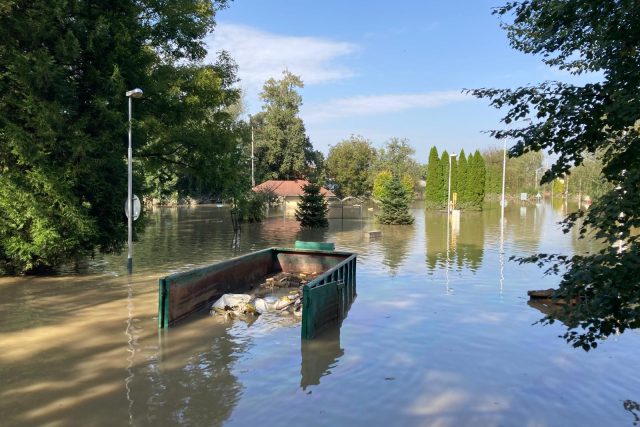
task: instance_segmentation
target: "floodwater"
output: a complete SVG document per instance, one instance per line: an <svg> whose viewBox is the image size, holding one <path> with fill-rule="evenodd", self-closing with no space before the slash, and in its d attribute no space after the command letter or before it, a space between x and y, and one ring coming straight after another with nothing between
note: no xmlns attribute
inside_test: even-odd
<svg viewBox="0 0 640 427"><path fill-rule="evenodd" d="M543 315L527 304L526 290L553 287L557 278L544 276L538 268L507 261L510 256L543 252L589 251L591 244L561 233L557 224L565 209L562 205L520 206L514 203L506 209L506 225L501 239L499 208L493 207L479 213L463 213L447 244L446 214L412 210L417 222L412 226L377 226L366 209L363 220L332 220L328 230L302 232L294 220L277 213L261 225L245 225L239 238L234 239L227 209L211 206L159 209L150 213L147 231L134 246L134 275L126 275L126 255L99 257L56 277L0 278L0 424L4 426L117 426L176 425L199 426L343 425L354 426L621 426L639 422L640 378L637 374L640 337L636 330L612 338L590 353L571 348L560 337L562 325L533 325ZM271 246L292 246L295 240L335 241L337 249L358 252L357 297L340 329L333 329L316 341L301 343L299 324L276 316L263 316L250 325L240 321L222 321L203 315L169 330L157 330L157 283L160 276ZM371 241L365 231L382 229L382 237Z"/></svg>

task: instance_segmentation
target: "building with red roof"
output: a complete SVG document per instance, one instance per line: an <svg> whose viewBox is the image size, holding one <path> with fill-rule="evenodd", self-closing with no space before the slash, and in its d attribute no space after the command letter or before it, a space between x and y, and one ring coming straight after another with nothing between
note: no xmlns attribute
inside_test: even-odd
<svg viewBox="0 0 640 427"><path fill-rule="evenodd" d="M271 192L283 200L287 209L291 208L296 209L300 198L304 193L303 187L310 183L306 180L268 180L252 188L252 190L256 192L265 191ZM328 199L334 197L336 197L334 193L323 187L321 187L321 193Z"/></svg>

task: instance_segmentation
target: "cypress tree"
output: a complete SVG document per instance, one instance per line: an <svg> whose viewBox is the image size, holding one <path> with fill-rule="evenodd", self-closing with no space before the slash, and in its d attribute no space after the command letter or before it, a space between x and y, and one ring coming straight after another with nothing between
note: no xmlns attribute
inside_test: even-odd
<svg viewBox="0 0 640 427"><path fill-rule="evenodd" d="M392 179L386 183L386 190L383 194L380 201L382 205L382 212L377 217L378 221L383 224L404 225L412 224L415 220L409 212L409 204L411 200L411 195L403 184L398 174L393 174Z"/></svg>
<svg viewBox="0 0 640 427"><path fill-rule="evenodd" d="M484 160L479 150L476 150L473 157L474 157L475 180L474 185L474 206L481 209L484 201L485 180L486 176L486 169Z"/></svg>
<svg viewBox="0 0 640 427"><path fill-rule="evenodd" d="M324 196L321 192L321 188L319 184L310 182L303 187L304 194L300 198L295 214L296 219L300 222L301 227L310 228L320 228L328 226L327 214L328 210L328 205Z"/></svg>
<svg viewBox="0 0 640 427"><path fill-rule="evenodd" d="M442 172L443 179L442 181L442 185L439 191L440 197L439 201L441 206L446 206L448 194L449 176L449 156L448 151L444 150L441 155L440 164Z"/></svg>
<svg viewBox="0 0 640 427"><path fill-rule="evenodd" d="M453 200L454 193L458 193L458 167L457 163L458 161L457 157L454 157L451 161L451 200Z"/></svg>
<svg viewBox="0 0 640 427"><path fill-rule="evenodd" d="M437 207L440 201L440 193L442 186L443 177L442 176L442 170L440 166L440 162L437 149L434 145L430 151L426 174L426 181L425 200L427 203L427 207Z"/></svg>
<svg viewBox="0 0 640 427"><path fill-rule="evenodd" d="M459 155L457 168L458 176L457 182L458 192L458 197L457 195L458 203L462 206L468 202L468 184L467 179L468 169L468 165L464 149L462 149Z"/></svg>

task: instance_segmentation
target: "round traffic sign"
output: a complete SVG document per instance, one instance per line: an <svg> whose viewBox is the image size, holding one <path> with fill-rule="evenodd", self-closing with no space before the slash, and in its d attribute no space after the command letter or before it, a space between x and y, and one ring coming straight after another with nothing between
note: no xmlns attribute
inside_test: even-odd
<svg viewBox="0 0 640 427"><path fill-rule="evenodd" d="M141 210L141 204L139 198L135 195L133 195L133 220L137 220L140 214ZM129 207L129 201L128 199L125 203L125 214L128 219L130 210Z"/></svg>

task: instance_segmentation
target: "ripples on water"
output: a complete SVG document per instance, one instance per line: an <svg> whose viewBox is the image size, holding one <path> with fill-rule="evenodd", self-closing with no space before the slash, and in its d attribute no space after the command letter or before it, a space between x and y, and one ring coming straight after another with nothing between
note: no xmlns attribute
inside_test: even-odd
<svg viewBox="0 0 640 427"><path fill-rule="evenodd" d="M509 206L502 240L499 210L493 206L481 213L463 213L459 228L447 238L446 215L413 210L417 222L412 226L384 227L373 223L367 210L363 220L332 221L328 230L300 230L295 220L276 211L264 224L244 225L239 238L234 237L226 209L208 207L152 210L148 230L134 246L134 276L126 276L126 255L94 259L57 277L1 279L0 342L4 350L0 356L0 402L3 424L14 425L340 425L537 426L632 425L638 411L633 402L640 400L640 382L635 375L640 339L635 331L613 338L590 354L571 348L558 337L563 327L532 325L542 314L527 305L526 290L553 287L557 279L543 276L538 268L504 261L511 256L543 252L582 252L594 249L593 243L562 234L557 225L564 206ZM358 252L358 296L342 326L313 341L300 344L298 323L275 315L263 316L251 324L214 319L204 314L174 329L157 331L157 278L162 275L211 263L270 246L292 247L294 240L332 240L340 250ZM366 231L381 229L382 238L370 239Z"/></svg>

